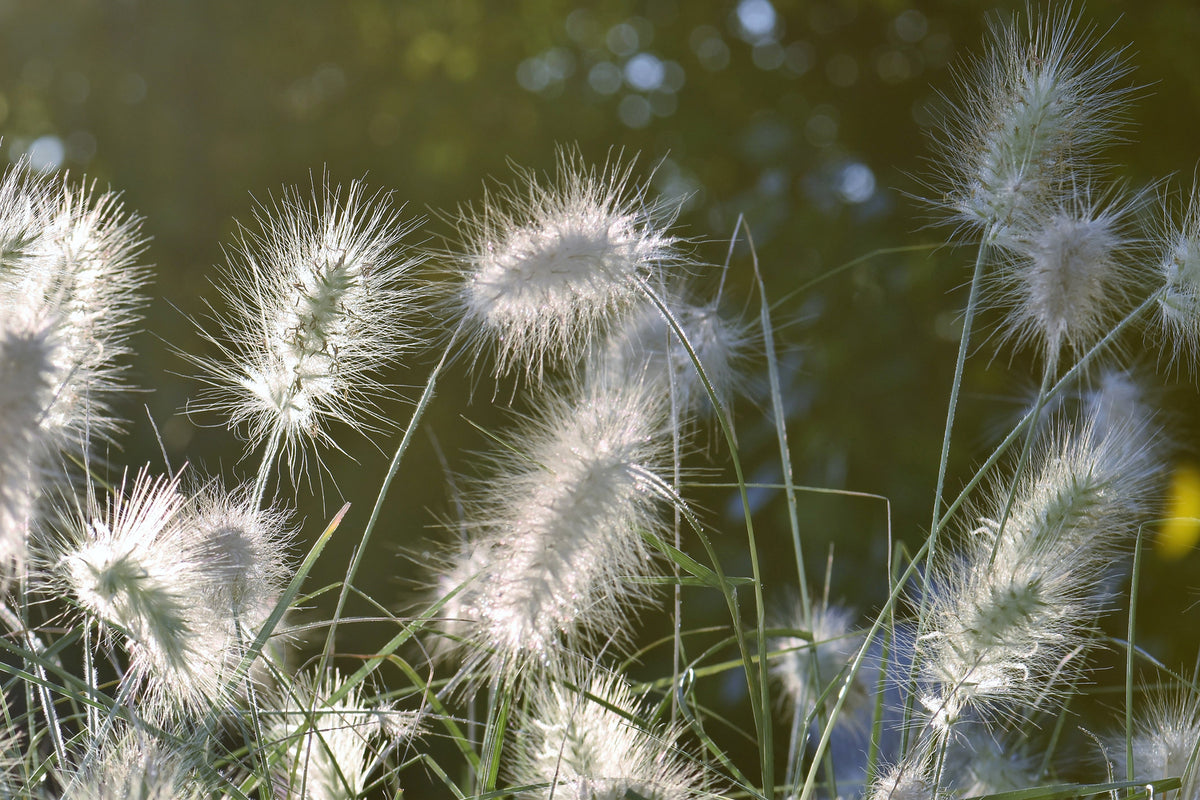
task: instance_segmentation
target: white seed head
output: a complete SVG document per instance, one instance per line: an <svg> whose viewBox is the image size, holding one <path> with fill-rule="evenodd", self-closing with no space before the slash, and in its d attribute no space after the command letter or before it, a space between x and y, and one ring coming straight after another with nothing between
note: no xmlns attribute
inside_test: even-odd
<svg viewBox="0 0 1200 800"><path fill-rule="evenodd" d="M53 355L55 351L53 328L33 320L24 321L19 313L12 313L0 322L0 585L6 577L21 574L26 560L27 538L44 478L42 456L49 451L50 443L41 422L52 397L54 374Z"/></svg>
<svg viewBox="0 0 1200 800"><path fill-rule="evenodd" d="M441 635L435 644L435 655L444 656L458 651L467 638L475 634L481 618L481 601L486 592L485 582L492 563L491 543L484 541L470 541L458 546L436 565L437 575L431 599L435 601L456 593L444 603L438 617L438 628Z"/></svg>
<svg viewBox="0 0 1200 800"><path fill-rule="evenodd" d="M966 734L955 738L951 744L946 758L945 771L945 783L956 797L974 797L1018 790L1038 785L1038 774L1041 758L1034 756L1030 739L1011 736L999 739L983 728L972 727Z"/></svg>
<svg viewBox="0 0 1200 800"><path fill-rule="evenodd" d="M211 611L241 628L243 636L252 638L273 610L291 574L287 555L292 535L286 526L286 515L274 509L258 509L251 493L245 489L228 493L215 484L210 484L193 497L182 524L187 527L189 539L193 539L207 578L209 588L205 601Z"/></svg>
<svg viewBox="0 0 1200 800"><path fill-rule="evenodd" d="M812 637L807 639L794 636L782 637L772 642L772 650L787 651L771 662L771 673L783 689L785 701L802 717L812 713L818 699L850 664L862 643L862 637L854 631L854 615L849 609L814 602L810 606L810 613L806 616L802 603L798 600L783 625L808 632ZM867 671L863 671L852 688L842 719L851 717L864 700L873 697L874 687L863 684Z"/></svg>
<svg viewBox="0 0 1200 800"><path fill-rule="evenodd" d="M39 501L49 487L64 477L62 464L89 459L90 444L110 436L120 426L110 410L110 400L121 390L120 365L135 319L146 271L135 263L142 246L138 219L124 212L116 197L37 176L23 163L10 168L0 179L0 305L4 310L0 335L0 466L0 578L22 566L26 538L37 517Z"/></svg>
<svg viewBox="0 0 1200 800"><path fill-rule="evenodd" d="M651 800L674 800L707 796L703 772L678 750L679 729L655 731L643 727L644 711L620 676L600 674L577 682L588 694L572 690L556 682L540 683L531 696L529 710L517 721L521 734L510 772L513 784L539 786L520 795L526 798L578 798L582 800L623 800L634 796Z"/></svg>
<svg viewBox="0 0 1200 800"><path fill-rule="evenodd" d="M486 347L494 348L496 375L517 371L540 378L546 365L576 359L608 324L625 313L642 296L638 283L663 266L677 262L676 240L664 231L673 217L646 197L646 188L631 184L632 166L613 161L602 168L586 167L578 156L562 152L556 177L546 185L531 172L519 172L520 186L485 199L482 211L464 210L460 222L466 251L458 258L463 280L455 301L476 352Z"/></svg>
<svg viewBox="0 0 1200 800"><path fill-rule="evenodd" d="M1134 780L1146 782L1171 777L1184 777L1183 790L1165 793L1166 800L1196 800L1200 795L1200 758L1197 754L1197 745L1200 741L1200 700L1191 688L1180 686L1163 690L1146 690L1141 708L1134 713L1135 728L1132 741L1133 769ZM1124 780L1127 773L1128 761L1124 734L1110 736L1106 750L1113 760L1116 780Z"/></svg>
<svg viewBox="0 0 1200 800"><path fill-rule="evenodd" d="M273 609L288 572L286 557L288 537L280 512L252 508L247 490L228 495L209 485L191 500L179 491L181 476L153 478L143 469L127 495L123 484L102 507L94 501L60 544L47 571L54 575L52 585L64 591L111 633L122 636L131 659L126 678L136 686L144 713L159 720L220 707L239 689L230 683L248 642L252 641Z"/></svg>
<svg viewBox="0 0 1200 800"><path fill-rule="evenodd" d="M956 105L951 108L944 136L936 143L943 158L948 188L944 202L959 221L993 235L1053 204L1064 183L1090 169L1089 158L1113 138L1121 124L1131 89L1116 85L1130 72L1121 52L1101 52L1091 29L1079 27L1068 8L1040 19L1031 16L1023 30L1016 21L994 24L987 54L967 68Z"/></svg>
<svg viewBox="0 0 1200 800"><path fill-rule="evenodd" d="M132 647L147 655L150 661L165 667L185 668L192 645L188 617L189 589L194 588L191 565L175 543L178 518L187 500L178 490L178 479L152 478L147 471L141 471L126 497L123 484L108 501L107 508L92 507L63 547L57 566L59 580L81 607L105 623L128 635Z"/></svg>
<svg viewBox="0 0 1200 800"><path fill-rule="evenodd" d="M343 198L341 188L316 188L309 202L290 191L273 208L260 210L261 235L244 233L239 252L231 261L222 290L229 307L228 316L217 321L221 332L204 334L220 349L220 358L194 358L204 371L202 379L210 385L199 406L228 415L232 423L246 428L249 450L278 437L293 477L310 444L335 445L327 430L333 422L359 429L379 419L373 399L386 393L378 372L396 359L412 339L406 324L416 293L404 283L418 262L398 246L412 226L402 222L385 194L365 198L363 184L355 180Z"/></svg>
<svg viewBox="0 0 1200 800"><path fill-rule="evenodd" d="M1187 363L1194 369L1200 355L1200 192L1194 189L1184 219L1179 227L1165 232L1162 237L1161 256L1158 269L1162 294L1158 305L1164 332L1164 348L1172 361Z"/></svg>
<svg viewBox="0 0 1200 800"><path fill-rule="evenodd" d="M647 588L634 582L652 567L651 551L643 537L661 535L661 509L668 491L656 472L670 443L661 396L643 386L601 382L589 384L575 395L546 396L539 416L528 423L507 454L499 457L496 471L473 510L471 527L484 547L489 562L457 613L473 623L467 649L469 666L488 664L490 675L520 670L532 664L553 668L570 654L584 652L595 642L622 642L627 635L632 609L646 600Z"/></svg>
<svg viewBox="0 0 1200 800"><path fill-rule="evenodd" d="M865 795L866 800L941 800L946 797L946 793L940 790L934 777L927 746L922 744L917 746L912 752L901 761L882 770Z"/></svg>
<svg viewBox="0 0 1200 800"><path fill-rule="evenodd" d="M109 399L124 388L120 380L121 360L129 351L125 343L137 319L136 308L143 302L139 292L146 281L146 269L136 264L144 244L139 219L125 211L114 193L95 194L93 189L40 183L21 175L25 167L17 166L6 175L0 195L11 201L8 208L0 204L0 215L14 214L14 220L0 221L0 235L10 236L10 243L0 248L10 252L7 268L0 270L0 297L9 308L21 309L26 317L38 317L55 326L54 391L50 406L44 410L41 424L59 447L80 451L90 439L109 437L119 426L109 407Z"/></svg>
<svg viewBox="0 0 1200 800"><path fill-rule="evenodd" d="M1081 669L1091 627L1108 599L1102 585L1115 549L1127 544L1149 503L1160 466L1145 457L1148 432L1132 426L1101 432L1090 419L1076 430L1047 437L1027 473L1016 478L1016 493L1006 521L1001 526L1010 486L1001 481L960 553L934 566L935 591L927 632L918 642L918 659L929 687L920 698L932 726L947 729L970 711L987 718L1003 711L1022 716L1048 700Z"/></svg>
<svg viewBox="0 0 1200 800"><path fill-rule="evenodd" d="M626 376L625 380L657 383L664 393L673 391L679 415L686 418L704 409L711 409L711 402L692 358L659 309L650 302L640 304L629 316L613 326L604 342L590 360L589 370ZM677 293L666 296L666 304L686 337L702 366L718 401L725 408L737 390L741 361L749 344L749 334L742 325L721 315L716 303L696 304Z"/></svg>
<svg viewBox="0 0 1200 800"><path fill-rule="evenodd" d="M1130 243L1124 232L1125 220L1131 209L1131 203L1093 203L1089 191L1078 191L1055 211L1014 224L1002 240L1009 257L994 280L997 304L1009 306L1006 336L1020 344L1037 343L1047 361L1054 365L1064 347L1080 352L1098 341L1111 327L1125 306L1131 284L1136 277L1125 261L1123 251Z"/></svg>
<svg viewBox="0 0 1200 800"><path fill-rule="evenodd" d="M197 800L207 796L193 779L187 767L189 760L186 755L141 732L125 729L118 722L119 729L103 742L94 742L88 752L80 756L81 767L61 774L59 779L65 787L61 800Z"/></svg>
<svg viewBox="0 0 1200 800"><path fill-rule="evenodd" d="M360 796L366 788L375 759L387 745L406 740L420 732L418 716L364 705L357 689L352 689L339 700L331 699L344 680L335 671L315 685L300 678L278 710L267 713L267 738L282 754L273 772L274 786L277 796L299 800L343 800Z"/></svg>

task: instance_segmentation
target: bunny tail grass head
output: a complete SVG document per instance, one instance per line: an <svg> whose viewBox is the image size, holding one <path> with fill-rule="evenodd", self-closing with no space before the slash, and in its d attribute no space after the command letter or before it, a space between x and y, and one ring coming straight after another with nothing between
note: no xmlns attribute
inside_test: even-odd
<svg viewBox="0 0 1200 800"><path fill-rule="evenodd" d="M589 358L589 370L625 374L627 380L656 382L664 393L674 392L676 412L682 418L691 418L712 407L704 382L689 352L660 309L646 300L620 324L612 326L607 337ZM737 391L739 379L744 378L743 363L752 343L752 334L744 324L720 313L718 300L693 302L682 289L663 293L664 304L671 313L703 369L718 403L725 409Z"/></svg>
<svg viewBox="0 0 1200 800"><path fill-rule="evenodd" d="M317 682L305 674L296 681L290 694L268 718L267 740L273 743L282 757L274 762L273 779L275 796L311 800L339 800L361 796L380 764L380 757L391 746L405 743L421 732L420 716L409 712L398 712L388 707L364 704L357 687L344 692L340 699L333 699L344 680L339 673L331 672Z"/></svg>
<svg viewBox="0 0 1200 800"><path fill-rule="evenodd" d="M181 523L187 499L179 490L180 476L153 478L147 470L142 470L127 493L124 481L103 503L93 497L72 531L58 543L56 561L46 571L52 574L53 584L99 622L106 633L123 638L131 660L126 676L161 710L204 702L220 693L208 667L210 656L205 635L206 615L196 613L207 593L202 567Z"/></svg>
<svg viewBox="0 0 1200 800"><path fill-rule="evenodd" d="M1165 688L1147 689L1140 697L1140 707L1134 714L1134 729L1132 741L1132 774L1135 780L1147 782L1172 777L1184 778L1181 790L1164 794L1166 800L1194 800L1200 796L1200 758L1197 754L1197 746L1200 741L1200 698L1193 687L1175 684ZM1117 779L1124 780L1129 764L1124 733L1111 735L1106 741L1106 752L1113 760Z"/></svg>
<svg viewBox="0 0 1200 800"><path fill-rule="evenodd" d="M1145 456L1153 447L1154 430L1131 424L1105 430L1092 419L1048 437L1025 474L1016 477L1015 494L1009 507L1010 484L1002 480L995 485L992 499L959 552L934 566L935 591L928 630L917 642L917 658L928 684L920 699L931 728L946 731L969 713L989 720L1005 713L1019 718L1057 699L1062 687L1080 672L1096 618L1111 599L1103 587L1115 551L1127 545L1151 503L1160 467Z"/></svg>
<svg viewBox="0 0 1200 800"><path fill-rule="evenodd" d="M93 741L92 748L78 757L79 767L63 769L58 778L65 788L61 800L198 800L209 795L192 774L193 761L186 752L171 747L148 732L126 728L123 723L118 723L106 741Z"/></svg>
<svg viewBox="0 0 1200 800"><path fill-rule="evenodd" d="M1194 187L1182 221L1164 231L1161 237L1158 271L1161 295L1158 305L1163 332L1163 349L1167 358L1174 363L1186 364L1194 371L1200 363L1200 187Z"/></svg>
<svg viewBox="0 0 1200 800"><path fill-rule="evenodd" d="M992 281L997 304L1009 307L1004 336L1020 345L1035 344L1052 370L1065 348L1081 353L1107 333L1119 318L1139 277L1129 263L1129 222L1139 199L1123 200L1111 193L1106 197L1094 198L1091 188L1077 186L1046 214L1025 218L1013 224L1003 237L1004 263Z"/></svg>
<svg viewBox="0 0 1200 800"><path fill-rule="evenodd" d="M52 586L72 598L108 635L123 640L130 659L125 679L133 683L144 714L159 720L177 718L180 714L219 707L239 690L230 681L246 647L267 619L288 576L286 547L289 538L281 512L254 508L247 489L229 495L211 484L190 499L180 491L181 475L154 478L143 469L127 492L124 483L106 500L91 499L75 525L44 558Z"/></svg>
<svg viewBox="0 0 1200 800"><path fill-rule="evenodd" d="M203 370L202 380L210 385L197 407L220 413L245 430L249 450L271 441L279 447L294 479L304 469L306 453L312 445L337 446L327 430L334 422L359 429L379 419L373 400L386 392L378 377L381 367L398 359L412 339L408 320L416 293L406 282L417 262L399 244L414 226L403 222L385 194L367 196L362 182L353 181L348 191L322 184L307 201L296 191L286 191L273 208L259 210L260 234L245 233L226 273L227 316L217 319L219 332L204 333L220 351L219 357L193 359Z"/></svg>
<svg viewBox="0 0 1200 800"><path fill-rule="evenodd" d="M944 198L940 201L962 225L982 230L987 237L1001 234L1010 226L1055 205L1064 182L1081 172L1093 170L1090 160L1097 151L1112 141L1122 126L1131 89L1120 84L1130 71L1122 52L1103 52L1091 27L1081 27L1069 7L1024 21L994 22L987 53L963 72L959 91L936 143L943 166Z"/></svg>
<svg viewBox="0 0 1200 800"><path fill-rule="evenodd" d="M40 422L53 394L55 371L53 361L55 351L54 330L35 319L25 322L18 313L0 321L0 584L5 577L21 574L26 558L28 532L33 519L42 481L41 455L50 451L49 435Z"/></svg>
<svg viewBox="0 0 1200 800"><path fill-rule="evenodd" d="M818 699L852 661L862 643L862 637L854 631L854 614L848 609L838 606L829 606L822 602L811 602L806 615L803 603L797 598L782 625L809 633L809 638L789 636L773 640L771 649L786 651L771 663L771 676L781 685L785 702L802 717L814 712ZM874 687L867 685L869 670L864 670L850 691L846 716L853 714L872 692Z"/></svg>
<svg viewBox="0 0 1200 800"><path fill-rule="evenodd" d="M0 564L0 573L19 571L25 555L26 539L46 490L64 477L63 463L87 463L94 442L107 440L121 426L109 403L124 388L120 379L127 340L133 329L147 271L135 263L142 247L139 220L124 211L115 196L31 174L24 163L11 167L0 180L0 378Z"/></svg>
<svg viewBox="0 0 1200 800"><path fill-rule="evenodd" d="M455 301L474 354L493 349L497 376L516 371L537 379L545 368L574 357L614 320L629 310L642 295L637 282L678 261L677 240L666 232L675 214L647 196L647 188L632 181L633 162L622 164L618 157L599 168L586 165L576 152L560 151L556 177L542 180L532 171L518 171L518 185L486 197L479 211L467 207L459 216L465 251L457 259L462 278Z"/></svg>
<svg viewBox="0 0 1200 800"><path fill-rule="evenodd" d="M228 493L215 482L205 486L192 498L185 521L203 564L209 587L204 600L214 614L228 621L230 628L240 627L243 637L252 637L274 609L277 601L291 575L288 557L292 534L287 525L287 513L273 508L259 509L248 486Z"/></svg>
<svg viewBox="0 0 1200 800"><path fill-rule="evenodd" d="M678 748L680 729L654 730L643 726L646 716L627 684L619 676L600 673L572 681L578 690L552 680L541 684L532 691L529 709L517 723L522 734L510 771L513 784L536 787L519 795L526 798L578 797L596 800L618 800L635 796L647 800L679 800L709 796L703 771Z"/></svg>
<svg viewBox="0 0 1200 800"><path fill-rule="evenodd" d="M496 458L496 468L470 513L469 528L476 544L462 558L461 571L472 569L471 554L483 554L487 563L459 593L447 632L465 636L466 674L516 676L532 665L556 671L566 662L601 647L625 642L635 610L649 597L646 584L637 582L654 564L647 538L663 535L662 511L672 491L659 476L671 443L663 397L650 386L616 381L595 381L572 393L550 393L543 399L541 413L527 423L504 454ZM450 580L464 582L457 566Z"/></svg>

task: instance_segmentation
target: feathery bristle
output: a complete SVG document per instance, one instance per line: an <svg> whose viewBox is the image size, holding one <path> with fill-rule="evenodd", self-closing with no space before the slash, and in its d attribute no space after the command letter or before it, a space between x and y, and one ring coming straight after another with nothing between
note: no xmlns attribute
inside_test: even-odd
<svg viewBox="0 0 1200 800"><path fill-rule="evenodd" d="M1120 52L1101 53L1091 29L1081 28L1068 8L1039 19L1031 15L1023 32L1016 22L994 24L989 52L968 70L970 74L962 82L960 103L952 107L943 138L937 143L944 162L948 188L944 203L963 224L980 228L989 236L997 235L1019 220L1039 215L1036 210L1055 205L1063 184L1078 174L1091 171L1090 158L1115 136L1131 91L1116 84L1131 71Z"/></svg>
<svg viewBox="0 0 1200 800"><path fill-rule="evenodd" d="M497 474L486 482L486 493L474 509L472 527L489 560L460 605L452 629L462 632L463 620L469 620L469 663L488 663L494 675L518 670L531 664L555 667L567 652L579 652L595 640L622 641L629 627L630 609L644 600L647 590L630 580L646 573L653 559L643 537L660 535L665 486L655 475L669 443L662 397L642 385L600 381L589 385L576 395L547 395L539 416L530 421L507 455L498 458Z"/></svg>
<svg viewBox="0 0 1200 800"><path fill-rule="evenodd" d="M561 152L556 178L546 186L531 172L519 172L520 186L486 199L482 211L464 210L460 223L467 251L459 258L463 282L455 301L475 348L494 347L496 375L517 371L538 379L545 367L580 354L614 319L626 313L642 295L638 283L662 267L678 261L677 240L664 231L674 216L646 197L646 188L631 184L632 166L613 161L600 169L585 166L576 154Z"/></svg>
<svg viewBox="0 0 1200 800"><path fill-rule="evenodd" d="M641 708L627 685L616 675L600 674L578 681L583 691L572 690L552 681L540 685L531 697L529 710L518 723L521 732L520 745L511 768L511 780L517 785L539 787L522 793L525 798L573 797L594 800L623 800L634 796L648 800L680 800L708 795L702 771L677 750L681 731L672 727L660 732L641 727Z"/></svg>
<svg viewBox="0 0 1200 800"><path fill-rule="evenodd" d="M211 385L198 406L226 414L234 425L245 426L249 450L273 440L280 446L293 477L303 470L308 445L336 446L327 429L334 422L358 429L379 420L373 399L387 393L378 376L382 367L395 361L412 339L406 323L416 292L403 283L418 262L399 246L414 225L402 223L386 195L365 196L362 182L354 181L343 199L341 188L315 187L313 200L306 202L295 192L287 192L273 213L261 211L262 235L244 234L239 253L226 272L228 287L221 289L229 305L228 316L217 320L224 338L205 334L220 350L220 358L193 358L206 373L200 378Z"/></svg>

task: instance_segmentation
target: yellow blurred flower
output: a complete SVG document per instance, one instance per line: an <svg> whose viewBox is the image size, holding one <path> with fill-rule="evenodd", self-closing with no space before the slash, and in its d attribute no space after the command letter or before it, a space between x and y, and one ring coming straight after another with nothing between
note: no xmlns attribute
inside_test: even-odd
<svg viewBox="0 0 1200 800"><path fill-rule="evenodd" d="M1172 560L1182 557L1195 547L1200 536L1200 468L1193 464L1182 464L1175 470L1170 486L1166 518L1159 533L1157 545L1160 553L1164 558Z"/></svg>

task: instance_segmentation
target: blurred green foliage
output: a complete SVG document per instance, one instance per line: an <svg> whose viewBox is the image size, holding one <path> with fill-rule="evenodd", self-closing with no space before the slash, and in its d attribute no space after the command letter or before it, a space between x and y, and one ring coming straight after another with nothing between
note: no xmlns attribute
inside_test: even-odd
<svg viewBox="0 0 1200 800"><path fill-rule="evenodd" d="M563 0L385 2L381 0L0 0L0 128L3 155L70 170L122 191L126 205L145 217L146 255L157 275L131 378L152 391L129 398L130 436L112 464L162 463L152 418L173 465L185 457L226 475L252 473L235 436L215 421L178 415L198 387L173 349L196 351L204 347L191 322L219 296L212 282L241 221L253 229L254 208L287 185L361 177L428 221L412 244L453 251L455 208L481 197L486 182L511 178L509 163L552 171L556 144L575 145L591 161L635 153L655 192L682 202L680 229L705 263L721 264L741 216L751 232L769 296L778 297L878 248L898 248L791 296L775 309L798 482L873 493L889 497L895 536L916 543L926 527L971 251L952 245L930 204L928 142L953 91L953 65L980 51L988 15L1020 12L1022 4L828 0L609 0L584 4ZM1179 172L1184 189L1196 165L1200 107L1200 9L1185 0L1150 3L1093 2L1079 12L1116 49L1127 43L1141 97L1125 144L1111 153L1135 188ZM490 408L492 379L457 373L445 386L421 436L388 503L386 552L360 580L364 590L389 607L402 603L442 520L453 520L455 496L446 475L472 475L472 454L491 445L468 420L501 432L507 415ZM831 594L868 608L885 592L886 518L881 501L805 494L800 502L813 581L822 584L824 559L833 551ZM951 465L952 489L1034 392L1028 354L989 359L990 343L981 343L968 372ZM345 499L355 504L344 530L365 521L395 436L345 440L346 452L327 455L328 476L300 496L306 536ZM1149 558L1144 602L1171 621L1192 603L1197 555L1169 564ZM739 408L739 432L754 479L777 480L774 440L762 392ZM767 491L763 546L781 554L767 560L767 592L777 598L795 581L781 497ZM748 574L733 497L714 491L698 500L722 534L731 574ZM749 250L740 237L725 289L731 311L753 316L757 308ZM1163 395L1186 457L1194 457L1196 394L1188 388ZM1192 658L1195 644L1172 641L1178 625L1149 619L1143 644L1169 662ZM328 550L325 582L343 573L353 535ZM431 355L394 373L402 384L421 386ZM408 408L383 409L403 426ZM695 625L710 598L695 597Z"/></svg>

